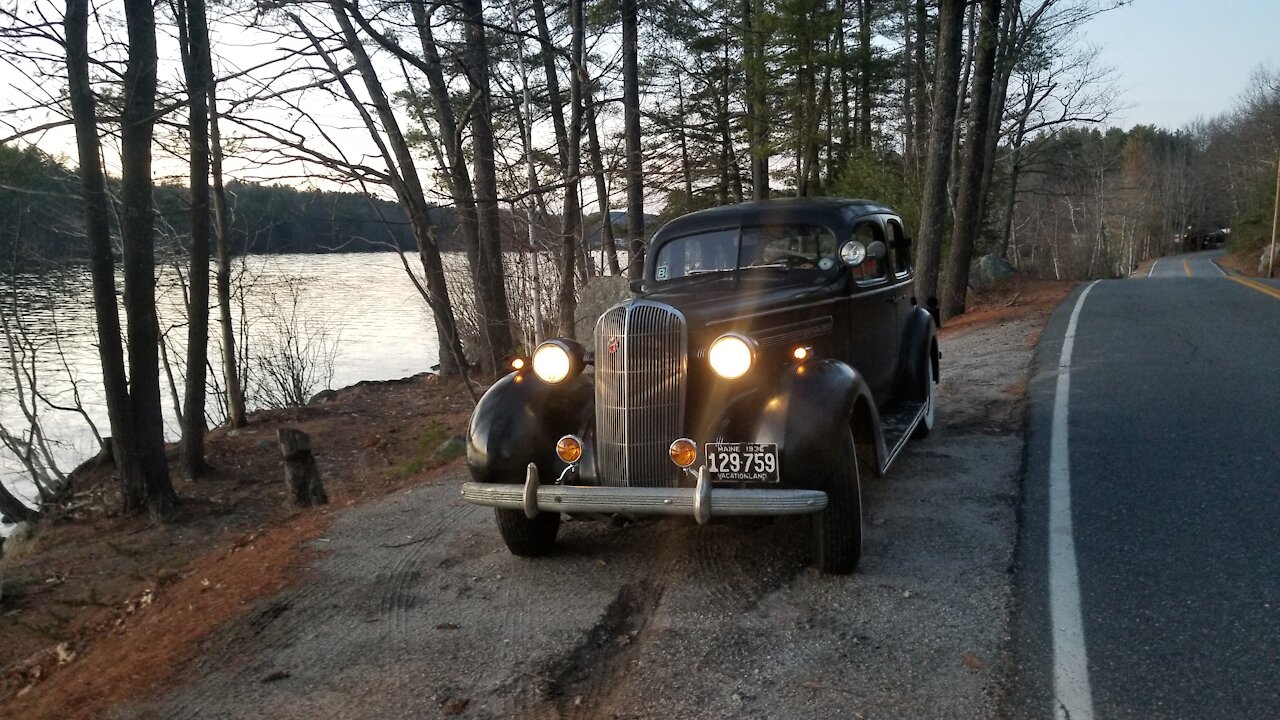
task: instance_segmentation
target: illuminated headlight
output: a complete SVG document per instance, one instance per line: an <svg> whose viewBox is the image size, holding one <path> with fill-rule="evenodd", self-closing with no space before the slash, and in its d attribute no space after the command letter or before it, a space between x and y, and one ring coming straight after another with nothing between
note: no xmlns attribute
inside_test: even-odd
<svg viewBox="0 0 1280 720"><path fill-rule="evenodd" d="M550 384L560 383L575 376L584 369L585 351L578 342L568 339L555 339L543 343L537 347L531 359L531 363L534 373L543 381Z"/></svg>
<svg viewBox="0 0 1280 720"><path fill-rule="evenodd" d="M564 381L569 375L572 365L570 356L566 348L554 342L546 342L537 348L532 358L532 364L534 371L542 381L553 384Z"/></svg>
<svg viewBox="0 0 1280 720"><path fill-rule="evenodd" d="M728 379L736 379L746 374L753 364L753 349L749 341L739 335L729 334L720 337L713 342L708 351L708 360L713 370L722 377Z"/></svg>

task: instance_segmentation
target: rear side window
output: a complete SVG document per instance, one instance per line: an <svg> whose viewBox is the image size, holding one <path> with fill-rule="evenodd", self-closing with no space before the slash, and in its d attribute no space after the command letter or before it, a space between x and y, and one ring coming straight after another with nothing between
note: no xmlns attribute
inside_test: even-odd
<svg viewBox="0 0 1280 720"><path fill-rule="evenodd" d="M911 251L910 244L900 223L895 219L891 219L886 223L890 239L889 246L889 252L893 256L895 270L898 275L904 275L911 271Z"/></svg>

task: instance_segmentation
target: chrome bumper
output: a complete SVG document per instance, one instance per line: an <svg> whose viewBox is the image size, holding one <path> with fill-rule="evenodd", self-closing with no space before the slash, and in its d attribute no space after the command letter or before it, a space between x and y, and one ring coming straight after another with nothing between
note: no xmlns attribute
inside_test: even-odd
<svg viewBox="0 0 1280 720"><path fill-rule="evenodd" d="M527 517L534 518L540 511L569 513L634 514L691 516L703 525L713 516L759 516L804 514L818 512L826 508L828 501L825 492L813 490L787 489L742 489L712 488L704 467L699 470L697 486L692 488L615 487L560 485L541 486L536 467L529 464L524 485L465 482L462 487L462 496L466 501L485 506L524 511Z"/></svg>

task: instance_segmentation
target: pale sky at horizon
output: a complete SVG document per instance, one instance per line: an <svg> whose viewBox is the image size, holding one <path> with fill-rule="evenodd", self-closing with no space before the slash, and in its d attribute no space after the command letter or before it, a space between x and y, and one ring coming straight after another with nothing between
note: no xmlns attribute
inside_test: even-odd
<svg viewBox="0 0 1280 720"><path fill-rule="evenodd" d="M1252 72L1263 64L1280 72L1280 0L1136 0L1130 5L1116 9L1093 19L1084 29L1089 41L1102 47L1102 63L1116 68L1122 109L1108 124L1128 128L1136 124L1152 124L1176 130L1199 118L1207 120L1231 109L1247 86Z"/></svg>

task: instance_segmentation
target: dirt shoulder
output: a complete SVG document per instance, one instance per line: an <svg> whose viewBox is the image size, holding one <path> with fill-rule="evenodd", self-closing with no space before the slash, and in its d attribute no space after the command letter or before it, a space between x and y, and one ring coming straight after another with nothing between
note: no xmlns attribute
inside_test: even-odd
<svg viewBox="0 0 1280 720"><path fill-rule="evenodd" d="M113 517L53 523L34 555L7 570L6 584L26 572L22 593L1 607L4 631L34 623L66 587L94 587L92 558L111 537L142 538L131 571L118 559L105 572L139 577L112 590L123 595L69 614L65 652L49 638L43 660L9 669L0 714L6 717L668 717L991 717L1000 696L1021 453L1021 410L1032 349L1044 322L1071 285L1026 282L978 299L979 309L943 330L940 429L907 449L885 479L864 478L866 535L863 564L853 577L822 576L805 566L808 533L801 522L604 524L567 523L558 554L535 561L513 558L502 546L489 512L461 502L456 490L466 471L457 461L431 473L415 467L425 427L456 429L470 406L460 388L431 387L427 377L365 393L360 410L349 409L345 390L329 403L283 420L312 431L333 502L331 510L291 515L280 509L283 488L273 446L248 480L224 481L277 489L258 499L269 511L256 516L235 509L159 530ZM68 536L97 547L59 583L42 585ZM221 457L223 467L250 452L261 437L239 435ZM168 554L166 575L150 575L160 563L144 558Z"/></svg>
<svg viewBox="0 0 1280 720"><path fill-rule="evenodd" d="M0 562L3 593L0 603L0 717L99 717L110 705L162 689L196 654L200 640L218 627L239 618L257 602L304 578L307 559L317 553L308 543L322 534L339 510L433 478L453 453L434 455L443 443L463 432L472 402L462 385L425 375L399 381L357 384L306 408L253 413L250 426L240 431L214 430L208 435L208 457L214 469L209 478L176 487L183 500L174 523L159 527L145 518L121 518L112 513L119 503L106 468L79 473L76 496L40 524L31 548ZM283 470L274 430L288 425L309 432L331 505L296 514L285 508Z"/></svg>

